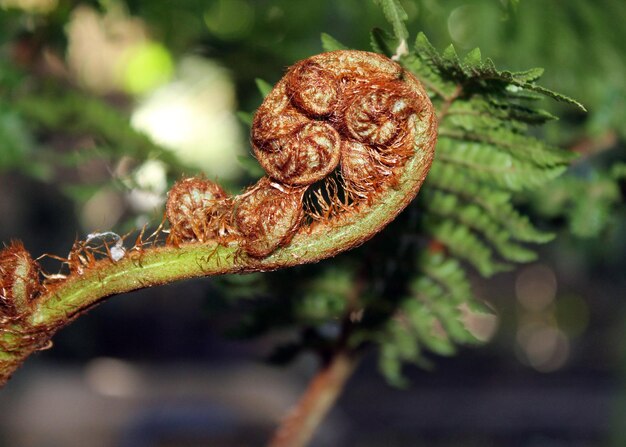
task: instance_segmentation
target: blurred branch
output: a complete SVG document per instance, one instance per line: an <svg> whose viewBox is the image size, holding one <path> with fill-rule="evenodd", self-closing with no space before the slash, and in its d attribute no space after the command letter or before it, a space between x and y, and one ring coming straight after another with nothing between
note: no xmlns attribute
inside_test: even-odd
<svg viewBox="0 0 626 447"><path fill-rule="evenodd" d="M313 378L297 404L282 422L268 445L270 447L302 447L308 444L327 413L334 404L349 378L360 360L360 356L354 352L347 349L341 349L334 353L329 362L323 366Z"/></svg>

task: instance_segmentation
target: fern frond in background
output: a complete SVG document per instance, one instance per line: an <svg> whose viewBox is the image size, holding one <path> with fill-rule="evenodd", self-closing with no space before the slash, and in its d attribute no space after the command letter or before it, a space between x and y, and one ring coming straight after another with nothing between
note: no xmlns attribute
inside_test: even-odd
<svg viewBox="0 0 626 447"><path fill-rule="evenodd" d="M407 314L418 342L439 353L451 352L449 343L442 349L442 339L431 333L437 322L452 341L463 344L473 341L471 334L463 330L461 310L475 303L466 271L469 264L484 276L511 269L513 264L536 260L536 255L525 243L542 243L551 240L552 234L538 230L513 205L514 193L521 191L536 190L564 172L574 155L527 135L529 125L541 124L552 118L549 113L537 107L536 102L541 95L582 107L579 103L565 96L548 90L535 83L542 74L541 68L516 73L497 70L490 59L482 60L480 50L475 48L461 61L451 45L440 55L422 33L417 36L414 52L401 58L401 62L426 83L439 114L440 130L435 163L418 201L421 209L424 235L441 248L425 250L417 264L418 277L413 281L412 291L420 306L413 299L400 306L399 315ZM412 358L394 347L404 345L398 341L405 335L394 320L390 338L383 343L382 367L385 372L397 371L396 360ZM397 41L376 30L373 42L385 42L377 48L392 48ZM430 318L430 330L424 329Z"/></svg>
<svg viewBox="0 0 626 447"><path fill-rule="evenodd" d="M619 200L608 199L608 195L598 194L598 181L602 180L606 189L619 190L621 181L610 178L611 163L624 162L623 140L626 130L624 115L626 100L626 59L622 56L625 50L626 32L619 19L626 14L626 3L614 0L604 0L592 6L584 0L576 0L562 4L547 3L537 1L511 2L503 20L495 19L501 12L493 2L480 0L470 3L454 2L445 6L425 1L420 3L419 15L425 31L431 39L442 44L451 38L463 48L468 48L479 43L482 50L508 66L522 67L534 64L551 67L542 78L544 84L573 95L590 108L584 116L575 109L562 107L558 104L546 104L547 109L552 113L567 118L547 127L545 134L562 146L583 156L562 178L547 186L543 194L531 194L532 213L556 222L565 221L575 236L586 238L606 234L618 227ZM549 209L551 204L563 203L563 194L569 195L569 204L578 203L573 208ZM563 188L566 183L579 185L571 189ZM595 216L588 219L591 223L582 222L584 215ZM481 26L488 21L494 26Z"/></svg>

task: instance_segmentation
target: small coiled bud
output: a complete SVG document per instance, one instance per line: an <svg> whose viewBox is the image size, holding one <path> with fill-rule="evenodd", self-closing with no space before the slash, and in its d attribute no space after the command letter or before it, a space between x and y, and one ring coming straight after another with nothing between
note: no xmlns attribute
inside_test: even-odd
<svg viewBox="0 0 626 447"><path fill-rule="evenodd" d="M381 85L371 84L364 88L358 88L351 92L343 117L343 125L351 138L369 145L383 146L388 144L396 138L399 133L407 130L406 122L411 113L415 112L415 108L418 104L401 83L401 80L396 82Z"/></svg>
<svg viewBox="0 0 626 447"><path fill-rule="evenodd" d="M252 188L237 198L234 210L234 226L244 238L243 248L250 255L256 257L264 257L271 253L279 247L289 242L298 228L303 216L302 199L304 188L286 188L271 182L268 178L263 178Z"/></svg>
<svg viewBox="0 0 626 447"><path fill-rule="evenodd" d="M290 101L285 84L283 83L275 87L265 99L263 103L257 111L254 117L251 130L251 137L254 147L264 152L275 152L281 150L281 141L310 121L302 112L293 107Z"/></svg>
<svg viewBox="0 0 626 447"><path fill-rule="evenodd" d="M224 221L227 217L228 205L228 195L218 184L203 178L186 178L176 182L169 192L166 207L166 216L170 223L170 241L175 244L191 241L199 241L203 242L217 237L224 225Z"/></svg>
<svg viewBox="0 0 626 447"><path fill-rule="evenodd" d="M40 274L40 269L38 265L26 250L21 242L13 241L9 246L0 251L0 314L11 317L18 317L26 312L29 308L31 303L41 291Z"/></svg>
<svg viewBox="0 0 626 447"><path fill-rule="evenodd" d="M339 134L330 124L321 122L309 122L283 140L279 151L268 153L260 150L257 155L259 162L265 169L269 176L278 181L290 185L309 185L325 177L336 168L339 162L341 138Z"/></svg>
<svg viewBox="0 0 626 447"><path fill-rule="evenodd" d="M371 197L371 192L377 188L381 178L387 178L393 175L393 170L380 162L381 158L377 151L362 143L354 141L345 141L342 145L342 155L341 174L344 180L346 189L351 193L361 198L367 198Z"/></svg>
<svg viewBox="0 0 626 447"><path fill-rule="evenodd" d="M322 117L330 115L334 110L338 101L339 83L334 74L326 70L316 63L306 60L295 65L290 71L287 83L287 90L293 104L307 114L313 117Z"/></svg>

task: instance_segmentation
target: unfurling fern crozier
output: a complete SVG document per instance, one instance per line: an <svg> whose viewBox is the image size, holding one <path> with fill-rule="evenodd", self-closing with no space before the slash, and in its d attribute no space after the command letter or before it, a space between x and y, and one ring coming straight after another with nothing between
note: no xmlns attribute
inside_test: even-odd
<svg viewBox="0 0 626 447"><path fill-rule="evenodd" d="M169 192L166 208L169 235L164 245L159 242L160 228L143 244L141 232L135 245L114 256L105 241L100 247L90 247L89 240L76 242L66 258L54 257L67 266L66 273L45 275L20 244L14 243L0 252L0 385L6 382L18 366L33 352L48 346L55 332L107 297L136 289L193 277L270 270L319 261L361 244L387 225L416 195L432 163L437 131L437 125L432 105L424 89L414 76L384 56L360 51L335 51L311 57L294 65L268 95L253 120L251 140L254 153L267 175L241 194L233 197L217 184L203 178L186 178L177 182Z"/></svg>
<svg viewBox="0 0 626 447"><path fill-rule="evenodd" d="M432 162L437 130L437 124L432 105L420 82L398 64L379 54L359 51L342 50L320 54L296 63L269 93L253 118L251 139L254 154L267 175L244 193L231 199L202 201L203 210L197 216L210 216L223 227L206 230L224 243L237 242L250 257L264 258L293 244L306 244L306 238L318 233L329 239L329 243L311 258L310 252L305 262L311 262L351 248L365 241L391 221L416 195ZM177 207L170 202L180 200L179 194L169 193L168 214L173 233L179 235L177 215L169 210ZM178 242L203 241L195 234ZM206 229L205 220L189 226Z"/></svg>

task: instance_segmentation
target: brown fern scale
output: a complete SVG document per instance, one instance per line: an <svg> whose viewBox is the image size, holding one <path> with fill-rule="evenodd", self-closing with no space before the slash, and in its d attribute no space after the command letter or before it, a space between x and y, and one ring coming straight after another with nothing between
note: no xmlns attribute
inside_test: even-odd
<svg viewBox="0 0 626 447"><path fill-rule="evenodd" d="M254 154L268 175L240 196L229 199L220 187L204 179L183 179L170 192L167 207L167 216L171 226L170 242L179 243L216 239L225 243L237 238L248 255L264 258L278 248L287 244L294 234L321 221L326 224L374 203L384 191L395 186L406 162L420 150L431 151L436 137L436 124L432 105L419 81L399 65L384 56L367 52L347 50L322 53L294 64L267 96L254 117L251 133L251 141ZM419 146L417 140L427 142Z"/></svg>

